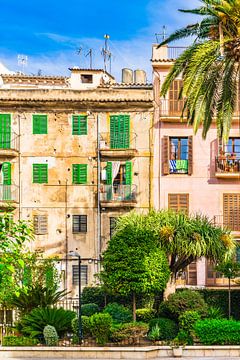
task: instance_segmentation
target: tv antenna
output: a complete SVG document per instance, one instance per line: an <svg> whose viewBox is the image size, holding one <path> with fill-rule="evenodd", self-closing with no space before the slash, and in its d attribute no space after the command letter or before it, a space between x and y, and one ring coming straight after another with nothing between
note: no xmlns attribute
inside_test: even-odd
<svg viewBox="0 0 240 360"><path fill-rule="evenodd" d="M93 50L91 47L89 50L85 55L85 57L88 57L89 56L90 65L90 69L92 69L92 60Z"/></svg>
<svg viewBox="0 0 240 360"><path fill-rule="evenodd" d="M19 54L17 58L18 58L18 66L21 66L21 72L24 73L24 70L28 63L28 57L26 55L20 54Z"/></svg>
<svg viewBox="0 0 240 360"><path fill-rule="evenodd" d="M84 48L80 47L76 50L77 55L79 56L79 61L81 67L81 57L83 49Z"/></svg>
<svg viewBox="0 0 240 360"><path fill-rule="evenodd" d="M109 47L108 40L110 39L110 35L106 34L104 35L105 43L104 48L102 48L101 55L103 56L104 62L104 70L106 73L107 69L107 65L109 61L109 73L111 73L111 64L112 54Z"/></svg>
<svg viewBox="0 0 240 360"><path fill-rule="evenodd" d="M155 33L156 38L156 42L159 43L161 40L161 42L165 40L167 37L167 29L166 25L163 25L162 30L162 32L160 33ZM159 42L159 38L160 36L160 40Z"/></svg>

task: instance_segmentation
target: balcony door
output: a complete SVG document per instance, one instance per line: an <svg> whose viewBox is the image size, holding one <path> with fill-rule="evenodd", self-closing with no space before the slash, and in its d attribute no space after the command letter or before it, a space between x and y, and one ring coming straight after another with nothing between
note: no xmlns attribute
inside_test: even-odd
<svg viewBox="0 0 240 360"><path fill-rule="evenodd" d="M11 118L10 114L0 114L0 148L3 149L10 149L11 141Z"/></svg>
<svg viewBox="0 0 240 360"><path fill-rule="evenodd" d="M110 116L110 145L111 149L129 149L130 143L130 116L128 115L112 115L114 116Z"/></svg>

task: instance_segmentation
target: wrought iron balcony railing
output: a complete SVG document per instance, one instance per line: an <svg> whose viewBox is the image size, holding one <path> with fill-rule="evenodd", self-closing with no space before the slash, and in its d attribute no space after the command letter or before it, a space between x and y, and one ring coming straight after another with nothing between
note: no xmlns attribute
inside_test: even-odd
<svg viewBox="0 0 240 360"><path fill-rule="evenodd" d="M15 185L4 185L0 184L0 201L3 202L9 202L13 201L14 202L18 202L18 187Z"/></svg>
<svg viewBox="0 0 240 360"><path fill-rule="evenodd" d="M100 150L119 150L136 149L136 134L134 133L129 134L124 132L120 132L120 133L113 134L113 135L109 133L101 133L100 148Z"/></svg>
<svg viewBox="0 0 240 360"><path fill-rule="evenodd" d="M215 169L216 173L229 174L240 173L240 159L237 159L236 156L232 155L226 156L224 155L220 155L216 157L215 164Z"/></svg>
<svg viewBox="0 0 240 360"><path fill-rule="evenodd" d="M18 135L14 132L7 134L3 132L4 133L0 133L0 150L12 150L19 151L19 135Z"/></svg>
<svg viewBox="0 0 240 360"><path fill-rule="evenodd" d="M103 185L101 189L101 193L100 200L106 202L110 201L113 202L135 202L136 200L137 185Z"/></svg>

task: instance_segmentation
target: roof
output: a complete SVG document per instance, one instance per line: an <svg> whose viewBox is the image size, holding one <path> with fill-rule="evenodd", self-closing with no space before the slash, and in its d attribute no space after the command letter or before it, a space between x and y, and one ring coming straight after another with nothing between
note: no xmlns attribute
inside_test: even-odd
<svg viewBox="0 0 240 360"><path fill-rule="evenodd" d="M103 69L90 69L75 67L69 68L70 71L74 71L89 72L101 72L105 73L112 78L115 79L113 75L112 75L108 72Z"/></svg>

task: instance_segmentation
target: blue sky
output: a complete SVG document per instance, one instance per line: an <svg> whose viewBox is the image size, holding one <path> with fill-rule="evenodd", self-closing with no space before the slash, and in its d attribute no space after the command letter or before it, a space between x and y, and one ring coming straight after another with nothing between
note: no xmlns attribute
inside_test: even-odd
<svg viewBox="0 0 240 360"><path fill-rule="evenodd" d="M100 51L104 41L103 36L106 33L110 34L110 46L113 54L112 71L118 78L122 67L143 68L147 70L150 76L151 45L155 42L155 32L162 32L162 26L166 24L168 33L192 21L191 16L182 14L177 11L178 8L193 7L198 4L198 0L107 0L103 1L95 0L26 0L0 0L1 9L0 14L0 60L11 70L20 70L17 61L17 54L24 54L28 56L28 65L25 72L36 73L40 68L44 74L66 75L69 67L79 65L83 67L88 66L88 61L85 55L89 48L93 48L93 63L95 67L103 67L103 62ZM83 48L82 55L78 56L76 51L79 47Z"/></svg>

